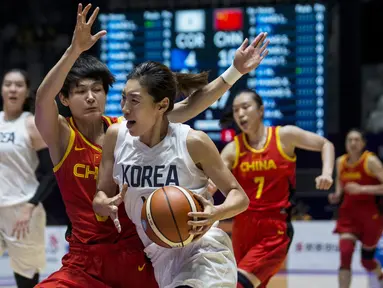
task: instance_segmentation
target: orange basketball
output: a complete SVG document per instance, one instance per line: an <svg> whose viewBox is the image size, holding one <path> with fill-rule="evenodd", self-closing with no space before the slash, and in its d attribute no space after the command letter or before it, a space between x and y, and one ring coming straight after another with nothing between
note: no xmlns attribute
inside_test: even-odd
<svg viewBox="0 0 383 288"><path fill-rule="evenodd" d="M141 213L141 222L144 230L149 238L158 245L168 248L183 247L187 245L193 241L194 236L189 234L190 227L187 222L192 219L188 215L189 212L202 212L203 210L202 206L194 196L192 192L185 188L177 186L165 186L154 191L146 200L143 205Z"/></svg>

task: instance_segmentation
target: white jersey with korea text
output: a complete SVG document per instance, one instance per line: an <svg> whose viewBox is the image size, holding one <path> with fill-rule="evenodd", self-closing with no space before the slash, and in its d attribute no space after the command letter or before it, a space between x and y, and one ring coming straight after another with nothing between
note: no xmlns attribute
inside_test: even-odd
<svg viewBox="0 0 383 288"><path fill-rule="evenodd" d="M186 140L190 129L189 125L170 123L166 137L159 143L151 148L140 141L138 137L131 136L126 126L126 121L120 124L118 136L114 153L115 161L113 172L114 179L121 188L123 184L128 183L129 187L124 200L126 210L128 215L137 228L137 231L145 247L152 243L143 230L141 222L141 210L143 205L143 201L155 190L163 186L172 185L180 186L189 189L195 193L200 193L206 198L211 199L211 195L207 192L208 180L204 173L196 166L188 152Z"/></svg>
<svg viewBox="0 0 383 288"><path fill-rule="evenodd" d="M19 118L9 121L4 121L4 113L2 110L0 113L0 207L12 206L29 201L34 195L39 184L35 175L35 171L39 163L36 151L33 149L26 125L26 119L31 113L27 112L23 112Z"/></svg>

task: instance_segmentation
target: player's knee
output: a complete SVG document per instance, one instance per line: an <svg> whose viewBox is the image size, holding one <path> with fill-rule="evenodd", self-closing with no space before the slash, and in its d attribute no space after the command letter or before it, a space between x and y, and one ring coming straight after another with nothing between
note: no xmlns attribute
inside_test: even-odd
<svg viewBox="0 0 383 288"><path fill-rule="evenodd" d="M254 288L254 286L250 280L243 274L239 271L238 272L238 281L237 288Z"/></svg>
<svg viewBox="0 0 383 288"><path fill-rule="evenodd" d="M340 248L341 262L340 269L350 270L351 266L352 256L354 251L355 245L355 244L354 240L350 239L340 239L339 248Z"/></svg>
<svg viewBox="0 0 383 288"><path fill-rule="evenodd" d="M361 251L361 262L363 267L368 271L373 271L377 266L377 264L375 260L375 253L376 249L368 249L362 248Z"/></svg>

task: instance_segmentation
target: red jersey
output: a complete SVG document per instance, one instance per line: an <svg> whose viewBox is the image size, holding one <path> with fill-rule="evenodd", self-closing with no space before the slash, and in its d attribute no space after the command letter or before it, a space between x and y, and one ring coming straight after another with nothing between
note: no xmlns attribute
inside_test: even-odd
<svg viewBox="0 0 383 288"><path fill-rule="evenodd" d="M123 230L119 234L113 222L109 217L97 218L92 207L92 203L96 190L98 171L101 159L102 150L100 146L89 141L76 127L73 118L67 118L70 129L70 137L67 149L62 159L54 168L55 175L66 207L66 211L71 222L72 226L71 236L67 237L69 242L78 242L86 244L103 243L114 243L120 239L124 239L137 234L135 227L128 217L122 204L119 210L119 219ZM118 118L104 117L102 117L106 128L113 123L118 122Z"/></svg>
<svg viewBox="0 0 383 288"><path fill-rule="evenodd" d="M247 143L246 135L242 133L235 137L236 151L236 159L232 169L232 172L245 191L250 200L248 211L259 212L264 212L259 215L281 214L288 213L291 206L290 199L295 186L296 157L289 157L282 149L279 134L280 126L276 127L268 127L267 132L267 139L263 148L259 150L253 148Z"/></svg>
<svg viewBox="0 0 383 288"><path fill-rule="evenodd" d="M364 207L368 209L373 209L377 208L378 197L374 195L364 194L354 195L350 194L343 188L346 184L350 182L354 182L363 185L377 185L381 183L371 172L368 168L368 157L375 154L366 150L361 156L357 162L353 164L348 164L348 155L346 154L340 157L340 170L338 173L342 188L345 190L341 206L343 209L348 208L352 209L356 208L360 209L360 208Z"/></svg>

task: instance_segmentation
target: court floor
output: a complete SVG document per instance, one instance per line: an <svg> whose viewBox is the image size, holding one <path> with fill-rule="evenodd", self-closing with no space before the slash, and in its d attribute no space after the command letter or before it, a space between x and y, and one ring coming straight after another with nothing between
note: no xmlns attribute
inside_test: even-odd
<svg viewBox="0 0 383 288"><path fill-rule="evenodd" d="M335 273L293 273L280 273L274 277L268 286L268 288L338 288L337 281L337 277ZM354 275L352 283L351 288L378 288L378 286L369 286L368 282L368 278L366 274L361 274L357 275ZM14 283L13 279L0 278L0 288L17 288Z"/></svg>
<svg viewBox="0 0 383 288"><path fill-rule="evenodd" d="M322 274L314 273L312 274L308 273L301 274L303 273L280 273L273 278L270 283L267 287L270 288L338 288L337 277L335 273ZM367 275L359 274L361 275L355 275L353 276L351 288L379 288L377 287L370 287L368 283L368 279Z"/></svg>

